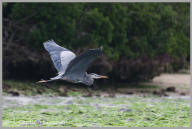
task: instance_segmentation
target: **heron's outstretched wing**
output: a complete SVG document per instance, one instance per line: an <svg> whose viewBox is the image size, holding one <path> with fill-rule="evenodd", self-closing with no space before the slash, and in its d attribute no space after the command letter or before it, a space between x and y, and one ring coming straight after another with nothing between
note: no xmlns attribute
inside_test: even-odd
<svg viewBox="0 0 192 129"><path fill-rule="evenodd" d="M86 51L79 56L73 59L69 64L66 70L65 75L70 75L83 76L87 70L89 65L96 59L96 57L102 53L102 48L97 48L99 49L90 49Z"/></svg>
<svg viewBox="0 0 192 129"><path fill-rule="evenodd" d="M68 65L70 61L74 59L77 56L74 53L69 50L58 45L52 40L48 41L43 43L45 48L49 53L56 69L57 69L59 75L60 74L64 74Z"/></svg>

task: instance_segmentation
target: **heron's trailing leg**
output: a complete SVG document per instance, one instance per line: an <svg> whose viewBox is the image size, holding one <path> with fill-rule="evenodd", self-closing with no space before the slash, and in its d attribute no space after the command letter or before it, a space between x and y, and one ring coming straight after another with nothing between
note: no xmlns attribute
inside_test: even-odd
<svg viewBox="0 0 192 129"><path fill-rule="evenodd" d="M54 80L46 80L42 79L39 81L35 83L43 83L52 81Z"/></svg>

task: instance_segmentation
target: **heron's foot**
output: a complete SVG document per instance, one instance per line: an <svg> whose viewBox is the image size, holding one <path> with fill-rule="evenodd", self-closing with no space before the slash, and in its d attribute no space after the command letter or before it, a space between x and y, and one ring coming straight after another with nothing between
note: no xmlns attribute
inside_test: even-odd
<svg viewBox="0 0 192 129"><path fill-rule="evenodd" d="M48 82L46 80L42 79L39 81L35 83L41 83Z"/></svg>

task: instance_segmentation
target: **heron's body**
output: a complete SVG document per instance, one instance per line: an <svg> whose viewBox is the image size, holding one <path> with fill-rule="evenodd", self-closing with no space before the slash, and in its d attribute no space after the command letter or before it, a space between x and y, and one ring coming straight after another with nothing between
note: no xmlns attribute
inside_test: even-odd
<svg viewBox="0 0 192 129"><path fill-rule="evenodd" d="M96 58L98 56L102 53L102 48L94 49L90 49L86 51L79 56L77 56L72 52L69 50L58 45L52 40L44 43L44 44L45 49L49 52L50 55L54 65L58 72L58 75L55 77L49 79L51 80L42 80L38 82L46 82L61 79L59 80L63 80L74 83L82 83L86 85L93 85L94 81L94 79L103 78L108 78L105 76L98 75L93 73L89 74L86 72L88 68L88 67Z"/></svg>
<svg viewBox="0 0 192 129"><path fill-rule="evenodd" d="M70 75L66 75L64 74L62 78L62 80L63 80L73 83L82 83L86 85L92 85L94 83L94 79L92 78L91 77L89 74L85 73L84 76L80 77Z"/></svg>

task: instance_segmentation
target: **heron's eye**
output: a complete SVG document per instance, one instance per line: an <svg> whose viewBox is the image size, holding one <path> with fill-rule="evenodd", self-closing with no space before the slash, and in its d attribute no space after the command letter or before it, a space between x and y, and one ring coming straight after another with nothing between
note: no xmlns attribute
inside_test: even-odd
<svg viewBox="0 0 192 129"><path fill-rule="evenodd" d="M96 74L92 73L91 74L91 75L96 76Z"/></svg>

